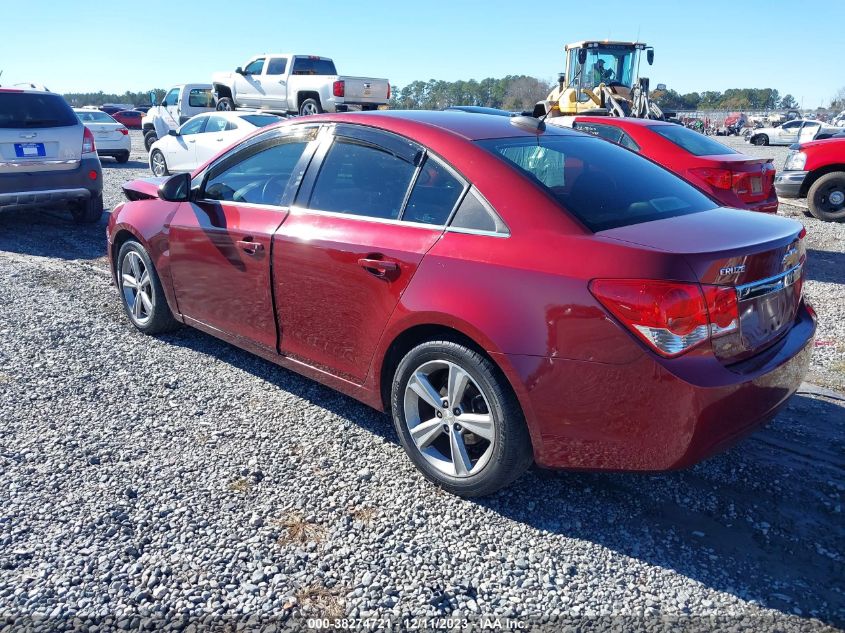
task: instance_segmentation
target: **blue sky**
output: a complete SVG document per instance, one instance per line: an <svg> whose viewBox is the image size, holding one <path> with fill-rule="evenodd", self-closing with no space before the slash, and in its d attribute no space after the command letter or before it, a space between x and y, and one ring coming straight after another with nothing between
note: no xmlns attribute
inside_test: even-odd
<svg viewBox="0 0 845 633"><path fill-rule="evenodd" d="M254 54L265 52L311 53L334 57L339 73L386 77L400 87L416 79L454 80L524 74L551 80L563 69L563 47L566 42L590 39L639 39L656 47L655 65L646 73L654 85L659 82L681 92L727 89L733 87L776 88L783 94L790 93L807 108L825 104L845 82L842 55L845 2L836 0L809 8L792 0L721 0L692 2L603 0L567 10L565 2L534 3L462 0L415 2L373 0L353 1L250 0L242 3L231 0L107 2L67 2L59 0L2 0L2 36L0 40L0 84L34 80L57 92L146 90L182 82L208 81L213 71L234 69Z"/></svg>

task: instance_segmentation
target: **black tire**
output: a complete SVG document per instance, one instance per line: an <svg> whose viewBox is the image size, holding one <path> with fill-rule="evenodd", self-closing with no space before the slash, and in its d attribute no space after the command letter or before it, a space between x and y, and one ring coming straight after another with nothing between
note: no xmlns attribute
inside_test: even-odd
<svg viewBox="0 0 845 633"><path fill-rule="evenodd" d="M144 136L144 143L146 151L150 151L152 146L158 139L155 131L147 131Z"/></svg>
<svg viewBox="0 0 845 633"><path fill-rule="evenodd" d="M170 175L166 160L163 154L160 150L156 149L151 152L150 161L151 170L155 176L162 177Z"/></svg>
<svg viewBox="0 0 845 633"><path fill-rule="evenodd" d="M146 334L152 335L174 330L180 326L179 322L175 319L167 303L161 282L148 254L144 247L138 242L134 240L128 240L120 248L116 262L116 274L122 305L131 323L140 331ZM133 256L139 257L145 269L148 273L148 282L146 286L152 309L141 318L134 314L127 295L133 294L132 289L125 286L125 279L122 273L125 260Z"/></svg>
<svg viewBox="0 0 845 633"><path fill-rule="evenodd" d="M124 164L128 162L130 157L130 153L129 152L125 152L116 156L117 163Z"/></svg>
<svg viewBox="0 0 845 633"><path fill-rule="evenodd" d="M314 114L324 113L320 103L318 99L308 98L303 101L300 106L299 113L302 116L306 116Z"/></svg>
<svg viewBox="0 0 845 633"><path fill-rule="evenodd" d="M234 111L236 108L234 101L228 97L222 97L218 99L215 107L217 111Z"/></svg>
<svg viewBox="0 0 845 633"><path fill-rule="evenodd" d="M764 134L760 134L752 137L751 140L751 144L758 146L769 146L769 140L768 136Z"/></svg>
<svg viewBox="0 0 845 633"><path fill-rule="evenodd" d="M414 464L426 478L451 493L464 497L488 495L510 484L525 472L533 461L532 445L521 408L507 381L496 366L486 357L458 343L442 340L423 343L409 351L399 364L394 374L391 391L391 407L394 424L402 445ZM481 468L478 472L460 476L447 474L430 463L415 443L406 420L406 391L412 376L426 364L448 363L456 365L465 371L474 384L464 390L464 399L458 404L465 415L467 406L475 407L478 401L484 408L481 413L489 415L493 422L492 441L488 444L482 439L479 443L490 449L472 465ZM461 446L472 448L471 438L478 442L480 438L459 427L460 413L449 417L462 438ZM444 409L451 409L456 403L447 403ZM449 442L449 438L445 436L435 441ZM437 393L444 393L444 387Z"/></svg>
<svg viewBox="0 0 845 633"><path fill-rule="evenodd" d="M87 200L76 203L71 207L71 214L75 223L80 224L92 224L96 223L101 219L103 211L103 199L101 194L96 194L90 196Z"/></svg>
<svg viewBox="0 0 845 633"><path fill-rule="evenodd" d="M809 210L812 215L820 220L841 222L845 221L845 172L831 172L820 177L813 183L808 192L807 201Z"/></svg>

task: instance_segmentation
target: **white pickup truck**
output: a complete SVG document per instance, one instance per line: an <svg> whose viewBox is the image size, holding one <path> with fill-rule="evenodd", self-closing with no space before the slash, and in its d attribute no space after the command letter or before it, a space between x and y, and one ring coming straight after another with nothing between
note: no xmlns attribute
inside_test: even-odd
<svg viewBox="0 0 845 633"><path fill-rule="evenodd" d="M238 108L257 108L271 111L307 115L325 112L341 112L356 108L371 110L388 103L390 96L390 85L388 79L344 76L337 75L334 63L331 59L317 56L286 54L262 54L254 57L233 72L214 73L212 81L217 101L217 110L232 110Z"/></svg>
<svg viewBox="0 0 845 633"><path fill-rule="evenodd" d="M163 99L158 104L154 92L150 91L151 108L142 119L142 126L147 152L155 141L165 136L170 130L174 130L193 116L208 111L214 111L215 102L211 84L203 83L189 83L171 87L166 93Z"/></svg>

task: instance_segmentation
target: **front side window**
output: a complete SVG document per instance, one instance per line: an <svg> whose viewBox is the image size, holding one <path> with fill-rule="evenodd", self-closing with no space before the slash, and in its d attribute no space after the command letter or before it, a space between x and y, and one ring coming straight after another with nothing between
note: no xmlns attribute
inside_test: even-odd
<svg viewBox="0 0 845 633"><path fill-rule="evenodd" d="M325 211L339 212L385 219L398 219L405 196L415 171L415 165L378 146L345 137L335 137L319 171L309 202L309 208Z"/></svg>
<svg viewBox="0 0 845 633"><path fill-rule="evenodd" d="M696 156L707 156L739 153L705 135L682 126L674 124L650 125L649 129L679 147Z"/></svg>
<svg viewBox="0 0 845 633"><path fill-rule="evenodd" d="M208 89L191 89L189 92L189 107L208 108L213 108L215 105L214 96L212 90Z"/></svg>
<svg viewBox="0 0 845 633"><path fill-rule="evenodd" d="M180 129L180 135L184 136L197 134L202 132L208 117L202 116L204 117L197 117L186 122Z"/></svg>
<svg viewBox="0 0 845 633"><path fill-rule="evenodd" d="M463 183L444 166L435 159L428 157L423 164L408 201L407 206L400 219L410 222L439 225L445 225L463 191L464 187Z"/></svg>
<svg viewBox="0 0 845 633"><path fill-rule="evenodd" d="M285 73L287 60L284 58L271 58L268 63L266 74L269 75L282 75Z"/></svg>
<svg viewBox="0 0 845 633"><path fill-rule="evenodd" d="M477 143L523 174L527 179L547 192L591 230L595 231L693 213L715 208L716 204L708 197L672 173L641 157L614 144L583 136L544 135L540 137L523 137L481 140Z"/></svg>
<svg viewBox="0 0 845 633"><path fill-rule="evenodd" d="M250 154L246 157L232 165L223 165L220 171L212 170L205 185L203 197L208 200L270 205L280 205L284 192L298 162L311 138L304 135L290 136L282 142Z"/></svg>
<svg viewBox="0 0 845 633"><path fill-rule="evenodd" d="M249 63L244 70L244 75L260 75L264 64L264 58L259 58Z"/></svg>
<svg viewBox="0 0 845 633"><path fill-rule="evenodd" d="M161 105L168 106L174 106L178 103L179 93L179 88L174 88L169 91Z"/></svg>

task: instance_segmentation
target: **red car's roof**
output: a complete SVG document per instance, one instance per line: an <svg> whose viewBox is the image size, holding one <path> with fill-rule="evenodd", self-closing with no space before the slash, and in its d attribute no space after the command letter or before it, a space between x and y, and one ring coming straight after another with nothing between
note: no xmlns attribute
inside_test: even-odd
<svg viewBox="0 0 845 633"><path fill-rule="evenodd" d="M666 125L677 125L674 123L651 119L629 118L624 118L604 116L576 116L577 121L582 122L600 123L622 127L630 126L647 127Z"/></svg>
<svg viewBox="0 0 845 633"><path fill-rule="evenodd" d="M432 111L387 110L383 111L358 112L339 114L327 114L308 117L307 121L328 121L367 124L398 132L410 132L415 128L438 128L471 140L528 136L536 136L535 132L518 126L513 122L520 117L508 117L453 111ZM546 126L543 136L552 135L582 135L578 132L553 126ZM294 123L305 122L304 118L297 118Z"/></svg>

